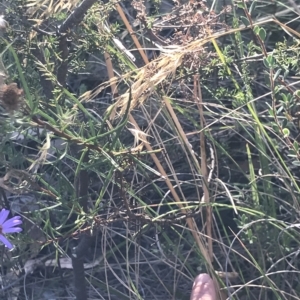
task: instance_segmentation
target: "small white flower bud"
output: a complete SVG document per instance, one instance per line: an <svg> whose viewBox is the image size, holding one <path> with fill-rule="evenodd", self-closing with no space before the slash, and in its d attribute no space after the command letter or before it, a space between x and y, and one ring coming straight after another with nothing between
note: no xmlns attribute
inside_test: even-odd
<svg viewBox="0 0 300 300"><path fill-rule="evenodd" d="M4 19L4 15L0 15L0 28L1 32L3 30L5 30L6 26L7 28L8 22Z"/></svg>
<svg viewBox="0 0 300 300"><path fill-rule="evenodd" d="M0 37L2 37L4 32L5 32L6 26L7 28L8 22L4 19L4 15L0 15Z"/></svg>

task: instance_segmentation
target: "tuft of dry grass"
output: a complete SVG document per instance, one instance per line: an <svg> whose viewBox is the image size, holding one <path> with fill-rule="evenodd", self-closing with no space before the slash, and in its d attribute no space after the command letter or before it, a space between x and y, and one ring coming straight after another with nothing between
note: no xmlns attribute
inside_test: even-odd
<svg viewBox="0 0 300 300"><path fill-rule="evenodd" d="M128 104L130 93L132 98L130 107L130 111L139 105L143 104L155 90L159 86L163 83L170 83L174 77L176 70L185 62L187 57L189 58L195 54L203 53L202 56L207 55L203 59L203 67L209 59L209 53L205 52L205 46L209 43L214 41L224 36L240 32L249 28L245 26L241 26L238 28L214 33L200 40L193 41L183 46L166 46L160 48L161 54L158 58L150 62L139 69L130 72L119 77L111 77L109 81L105 82L93 91L89 91L83 94L81 98L82 101L88 101L92 99L102 91L112 85L116 86L122 81L130 83L130 88L115 99L115 103L108 108L109 112L112 108L119 116L125 113ZM275 19L270 18L259 22L254 23L253 26L259 26L268 23L273 22L296 36L300 36L300 35L290 28ZM116 114L112 114L112 118L117 115Z"/></svg>
<svg viewBox="0 0 300 300"><path fill-rule="evenodd" d="M27 10L27 14L33 17L37 14L39 18L41 18L49 16L54 14L58 12L66 11L67 12L72 10L78 4L78 0L70 0L66 1L62 0L57 1L49 0L27 0L27 5L26 3Z"/></svg>

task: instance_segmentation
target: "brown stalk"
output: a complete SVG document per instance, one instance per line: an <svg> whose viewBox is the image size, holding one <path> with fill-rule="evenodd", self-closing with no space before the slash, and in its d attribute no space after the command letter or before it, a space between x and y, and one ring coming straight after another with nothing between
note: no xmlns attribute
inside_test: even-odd
<svg viewBox="0 0 300 300"><path fill-rule="evenodd" d="M212 234L212 209L210 205L209 206L210 200L208 185L208 178L207 163L206 146L204 130L200 130L200 142L201 160L201 164L202 184L204 195L204 202L207 204L206 209L206 233L209 238L207 239L208 245L208 251L210 255L210 259L213 260ZM203 111L202 100L202 95L200 86L199 81L199 75L194 75L194 98L196 103L198 107L200 118L200 124L201 128L205 128L205 120Z"/></svg>
<svg viewBox="0 0 300 300"><path fill-rule="evenodd" d="M146 64L150 63L140 43L135 34L122 9L120 5L118 4L116 4L116 8L122 20L123 21L137 48L144 61L145 65Z"/></svg>
<svg viewBox="0 0 300 300"><path fill-rule="evenodd" d="M104 55L107 69L108 73L108 75L110 79L114 77L113 65L112 64L111 58L108 52L105 52ZM111 84L112 95L114 95L114 96L118 94L118 91L116 83L113 81L112 80L110 86Z"/></svg>
<svg viewBox="0 0 300 300"><path fill-rule="evenodd" d="M192 232L194 238L207 264L209 274L213 272L212 259L213 255L212 244L212 239L211 226L212 222L211 213L211 208L208 204L207 209L207 220L206 224L208 240L208 251L205 246L205 242L200 234L195 221L194 218L187 218L187 223ZM176 126L180 136L182 137L182 141L186 144L186 148L191 150L187 142L187 137L181 126L181 125L167 97L165 97L164 102ZM208 179L207 167L206 162L206 154L204 158L202 155L202 147L201 149L201 156L202 160L201 165L201 172L203 180L203 186L205 203L209 204ZM179 198L170 181L166 178L166 183L170 189L173 196L176 201L184 214L187 214L187 212L181 203ZM220 285L213 275L216 290L220 300L222 299L226 299L220 290ZM197 160L193 151L189 151L190 154L197 166L200 170ZM166 176L162 167L158 168L162 175ZM203 109L201 119L204 120L203 115ZM204 132L200 132L200 137L202 133L204 137ZM205 142L204 144L204 150L205 148ZM160 164L159 160L157 164ZM211 219L209 221L209 215ZM146 147L149 145L145 145ZM200 141L201 143L201 136ZM203 145L200 146L203 147Z"/></svg>

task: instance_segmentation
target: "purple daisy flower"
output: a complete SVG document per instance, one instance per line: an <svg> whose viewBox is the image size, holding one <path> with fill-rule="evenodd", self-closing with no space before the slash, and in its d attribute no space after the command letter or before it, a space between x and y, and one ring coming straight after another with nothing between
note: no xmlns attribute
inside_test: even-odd
<svg viewBox="0 0 300 300"><path fill-rule="evenodd" d="M10 233L21 232L22 230L22 228L18 227L14 227L21 224L22 224L21 218L20 216L16 216L7 220L6 220L9 214L9 210L3 209L2 209L0 213L0 241L4 243L4 244L7 248L12 249L13 247L13 245L9 242L5 236L5 234Z"/></svg>

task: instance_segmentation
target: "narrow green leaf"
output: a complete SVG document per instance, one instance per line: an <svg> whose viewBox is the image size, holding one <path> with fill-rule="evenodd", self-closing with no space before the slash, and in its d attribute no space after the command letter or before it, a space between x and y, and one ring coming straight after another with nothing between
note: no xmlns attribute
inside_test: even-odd
<svg viewBox="0 0 300 300"><path fill-rule="evenodd" d="M252 1L252 3L249 9L249 14L252 15L252 12L255 10L256 6L256 0Z"/></svg>

